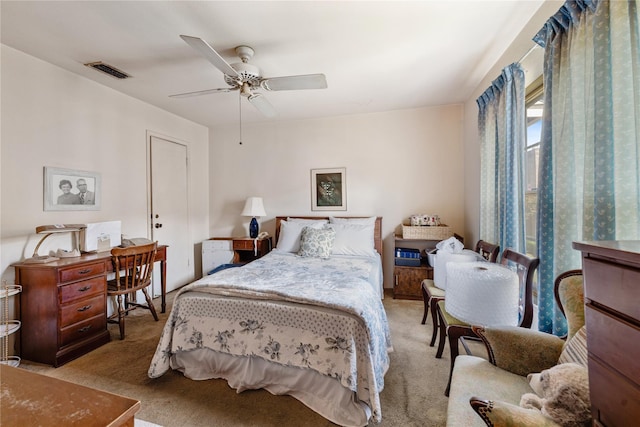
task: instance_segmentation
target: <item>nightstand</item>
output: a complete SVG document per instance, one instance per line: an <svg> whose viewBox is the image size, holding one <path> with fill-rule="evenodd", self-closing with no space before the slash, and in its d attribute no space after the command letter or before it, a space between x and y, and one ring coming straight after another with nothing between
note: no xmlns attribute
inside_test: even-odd
<svg viewBox="0 0 640 427"><path fill-rule="evenodd" d="M419 265L411 266L398 265L397 262L394 266L394 276L393 297L397 299L405 299L422 300L421 282L425 279L433 279L433 267L428 264L426 257L423 257ZM422 239L405 239L399 236L395 236L395 248L406 247L417 249L422 255L425 251L434 248L437 241Z"/></svg>
<svg viewBox="0 0 640 427"><path fill-rule="evenodd" d="M260 239L255 239L248 237L233 238L232 248L234 252L233 263L236 264L244 264L260 258L270 252L272 248L272 236L268 236Z"/></svg>

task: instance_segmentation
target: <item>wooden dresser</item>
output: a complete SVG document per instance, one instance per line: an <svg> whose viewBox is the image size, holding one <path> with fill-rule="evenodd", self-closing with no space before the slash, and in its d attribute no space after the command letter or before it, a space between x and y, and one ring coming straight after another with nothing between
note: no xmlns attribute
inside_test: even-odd
<svg viewBox="0 0 640 427"><path fill-rule="evenodd" d="M110 341L106 318L106 281L110 258L99 255L90 255L79 258L70 258L44 264L14 264L16 274L15 283L23 286L21 301L21 358L29 360L59 366L88 352Z"/></svg>
<svg viewBox="0 0 640 427"><path fill-rule="evenodd" d="M582 252L582 262L584 274L588 356L590 391L594 426L626 426L637 425L640 415L640 241L601 241L599 242L574 242L573 247Z"/></svg>

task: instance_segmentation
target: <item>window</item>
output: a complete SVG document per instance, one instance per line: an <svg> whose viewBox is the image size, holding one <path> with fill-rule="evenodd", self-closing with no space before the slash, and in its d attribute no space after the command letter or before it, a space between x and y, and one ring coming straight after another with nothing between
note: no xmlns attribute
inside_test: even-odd
<svg viewBox="0 0 640 427"><path fill-rule="evenodd" d="M526 253L532 256L536 256L537 252L536 238L537 218L536 220L537 206L538 170L542 120L543 104L543 95L542 76L541 76L528 87L525 100L527 129L526 133L525 164L525 223Z"/></svg>

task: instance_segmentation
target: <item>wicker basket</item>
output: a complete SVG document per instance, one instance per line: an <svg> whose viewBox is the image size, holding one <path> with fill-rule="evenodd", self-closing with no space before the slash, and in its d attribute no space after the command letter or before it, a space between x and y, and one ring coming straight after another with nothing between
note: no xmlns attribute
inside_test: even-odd
<svg viewBox="0 0 640 427"><path fill-rule="evenodd" d="M402 237L406 239L441 240L444 240L454 235L449 226L443 224L439 226L416 226L402 225L403 232Z"/></svg>

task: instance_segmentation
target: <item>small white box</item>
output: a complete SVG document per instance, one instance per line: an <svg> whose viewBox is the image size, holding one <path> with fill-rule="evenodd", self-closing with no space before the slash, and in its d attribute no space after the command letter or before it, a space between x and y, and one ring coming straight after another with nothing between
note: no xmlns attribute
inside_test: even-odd
<svg viewBox="0 0 640 427"><path fill-rule="evenodd" d="M80 248L82 252L101 252L108 251L112 248L121 244L121 221L109 221L107 222L92 223L86 224L86 228L82 229L80 233Z"/></svg>

